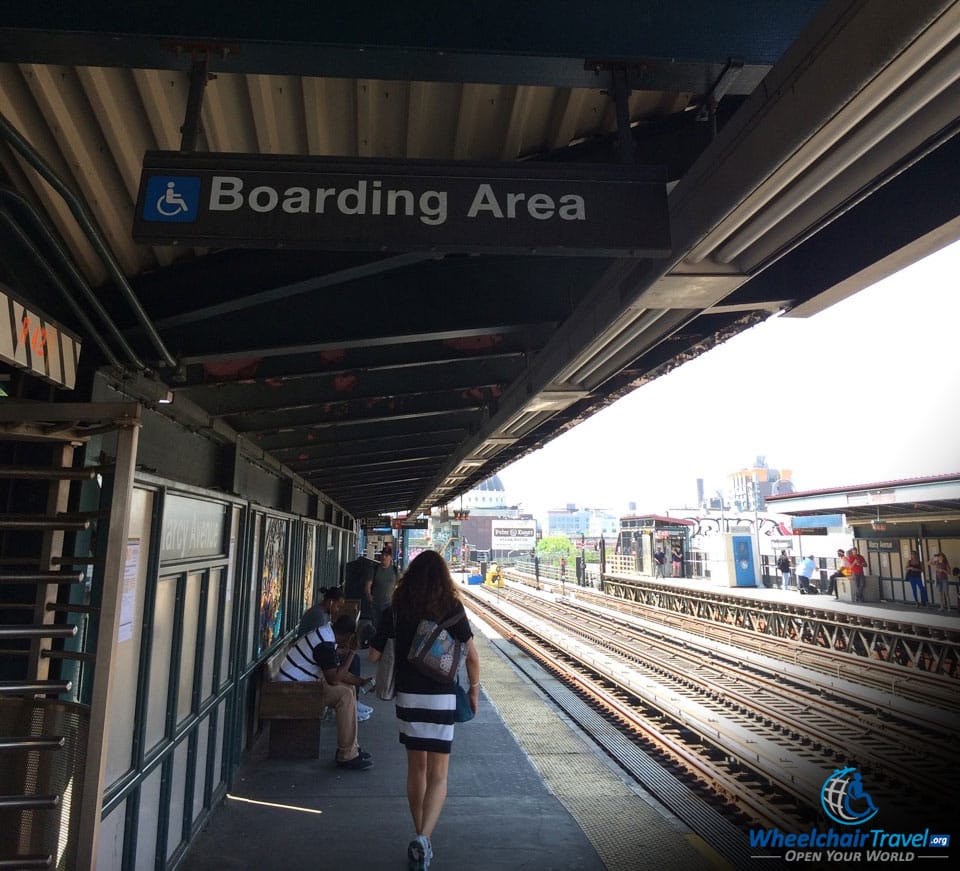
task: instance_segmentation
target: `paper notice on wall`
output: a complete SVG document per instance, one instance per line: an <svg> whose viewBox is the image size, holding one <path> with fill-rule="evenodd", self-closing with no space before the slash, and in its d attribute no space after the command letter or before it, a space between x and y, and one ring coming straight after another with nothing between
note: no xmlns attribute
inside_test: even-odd
<svg viewBox="0 0 960 871"><path fill-rule="evenodd" d="M226 585L225 598L228 603L232 600L232 591L233 583L234 563L236 551L236 537L231 537L229 553L229 560L226 573Z"/></svg>
<svg viewBox="0 0 960 871"><path fill-rule="evenodd" d="M122 593L117 642L122 643L132 638L136 608L137 582L140 551L140 539L128 539L124 569Z"/></svg>

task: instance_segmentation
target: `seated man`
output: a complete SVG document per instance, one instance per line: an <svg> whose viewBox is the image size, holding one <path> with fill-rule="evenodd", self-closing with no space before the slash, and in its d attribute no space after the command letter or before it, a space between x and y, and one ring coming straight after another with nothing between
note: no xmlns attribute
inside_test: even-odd
<svg viewBox="0 0 960 871"><path fill-rule="evenodd" d="M837 550L837 571L830 575L829 580L829 586L827 592L833 594L835 598L839 598L838 584L837 583L839 579L850 575L849 561L847 558L846 553L842 548Z"/></svg>
<svg viewBox="0 0 960 871"><path fill-rule="evenodd" d="M322 685L322 702L335 710L337 726L337 745L336 763L338 767L354 770L365 770L373 765L370 755L360 750L357 739L358 723L355 687L364 685L370 680L350 673L350 665L355 656L353 650L340 662L337 655L336 640L332 625L329 621L309 631L292 644L279 668L277 679L281 681L311 681ZM335 588L325 592L323 603L329 616L335 616L337 605L342 599L342 593Z"/></svg>

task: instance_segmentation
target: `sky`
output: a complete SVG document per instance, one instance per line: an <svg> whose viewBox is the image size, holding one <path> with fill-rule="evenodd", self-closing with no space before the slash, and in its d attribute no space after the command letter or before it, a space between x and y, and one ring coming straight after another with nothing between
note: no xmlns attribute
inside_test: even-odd
<svg viewBox="0 0 960 871"><path fill-rule="evenodd" d="M499 472L508 497L538 518L569 503L624 514L633 501L639 514L696 506L696 479L703 478L707 496L726 487L727 476L764 456L769 467L791 470L796 491L960 472L960 241L809 318L772 317L627 396L539 450Z"/></svg>

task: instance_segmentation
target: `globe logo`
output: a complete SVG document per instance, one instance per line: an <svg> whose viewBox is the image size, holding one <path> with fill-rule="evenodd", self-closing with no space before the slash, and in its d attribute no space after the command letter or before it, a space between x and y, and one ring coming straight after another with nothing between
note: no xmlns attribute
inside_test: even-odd
<svg viewBox="0 0 960 871"><path fill-rule="evenodd" d="M869 794L864 791L859 770L851 767L836 770L825 780L821 790L821 804L827 815L836 822L843 825L855 825L865 823L877 814L878 810Z"/></svg>

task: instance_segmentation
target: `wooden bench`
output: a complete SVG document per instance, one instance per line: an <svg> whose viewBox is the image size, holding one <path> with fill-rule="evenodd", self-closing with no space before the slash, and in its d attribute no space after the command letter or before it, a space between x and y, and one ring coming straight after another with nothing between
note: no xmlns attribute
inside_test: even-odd
<svg viewBox="0 0 960 871"><path fill-rule="evenodd" d="M269 722L269 757L281 759L319 759L321 722L325 709L322 699L322 688L320 684L311 682L291 682L275 680L279 668L285 657L289 644L285 644L265 661L261 675L259 709L260 720Z"/></svg>

